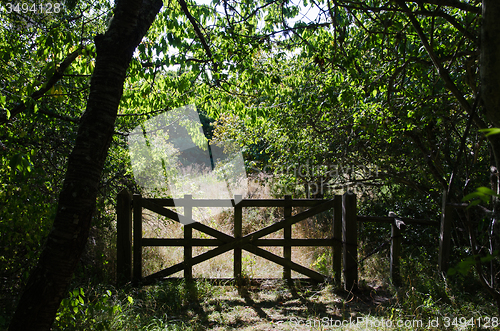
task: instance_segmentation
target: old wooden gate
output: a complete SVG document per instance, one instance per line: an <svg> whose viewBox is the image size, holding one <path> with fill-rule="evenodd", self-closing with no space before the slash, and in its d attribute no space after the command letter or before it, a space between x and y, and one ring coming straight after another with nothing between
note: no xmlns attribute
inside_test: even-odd
<svg viewBox="0 0 500 331"><path fill-rule="evenodd" d="M149 283L169 276L183 270L185 279L192 279L192 266L234 249L234 279L240 279L242 270L242 249L283 266L283 278L289 279L293 270L317 281L325 281L328 277L294 262L291 259L291 246L330 246L333 250L332 267L335 281L339 283L342 270L344 277L344 286L350 289L355 288L358 280L357 269L357 241L356 196L350 193L328 200L306 199L292 199L289 195L282 199L241 199L240 195L232 199L194 199L188 194L181 199L163 199L147 199L138 194L132 195L125 190L118 195L117 208L117 267L118 281L122 283L130 281ZM142 249L146 246L184 246L184 261L156 273L143 277L142 272ZM184 226L184 238L142 238L142 215L143 207L178 222L183 219L185 225L186 220L195 222ZM300 239L292 238L291 225L333 208L333 233L330 239ZM192 207L230 207L234 209L234 232L232 236L198 222L192 221ZM252 233L242 236L242 210L246 207L284 207L284 219ZM283 256L279 256L261 248L258 246L283 246ZM192 246L216 247L206 252L194 257L192 255ZM213 237L213 239L192 238L193 228ZM283 229L283 238L277 239L262 239L262 237ZM309 207L308 210L292 215L292 207ZM167 207L184 207L184 215L178 214Z"/></svg>

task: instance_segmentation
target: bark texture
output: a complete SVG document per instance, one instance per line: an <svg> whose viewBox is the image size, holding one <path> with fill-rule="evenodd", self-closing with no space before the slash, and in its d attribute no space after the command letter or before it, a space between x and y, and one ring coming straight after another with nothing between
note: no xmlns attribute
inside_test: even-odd
<svg viewBox="0 0 500 331"><path fill-rule="evenodd" d="M500 16L500 1L496 0L482 0L482 7L481 43L480 50L480 70L481 98L485 113L490 126L500 128L500 24L497 23ZM490 137L490 141L493 150L497 169L500 169L500 137L497 135Z"/></svg>
<svg viewBox="0 0 500 331"><path fill-rule="evenodd" d="M483 0L482 17L481 42L480 69L482 99L488 119L493 126L500 127L500 49L500 25L498 22L500 15L500 1L496 0Z"/></svg>
<svg viewBox="0 0 500 331"><path fill-rule="evenodd" d="M114 129L114 125L128 67L134 51L153 22L162 5L162 0L117 0L115 8L115 15L106 33L95 37L96 48L97 52L95 69L91 81L91 88L86 110L81 120L75 145L68 161L68 166L62 190L60 194L57 212L53 226L36 267L31 273L24 291L8 330L50 330L59 306L66 292L87 240L95 207L98 185Z"/></svg>

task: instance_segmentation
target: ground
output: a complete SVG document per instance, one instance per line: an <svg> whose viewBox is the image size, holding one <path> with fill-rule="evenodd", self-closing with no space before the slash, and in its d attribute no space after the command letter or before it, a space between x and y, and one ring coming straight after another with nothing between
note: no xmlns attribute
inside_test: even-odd
<svg viewBox="0 0 500 331"><path fill-rule="evenodd" d="M263 279L250 281L241 286L227 285L222 284L212 287L212 295L208 295L202 300L193 300L179 316L169 316L170 322L187 322L196 325L204 325L207 330L322 330L334 329L339 330L359 329L354 322L370 316L386 316L386 308L390 305L392 300L396 300L387 288L375 284L365 285L355 293L350 293L336 288L331 284L319 284L294 281L290 282L274 279ZM342 321L344 321L344 327L340 328ZM379 322L368 322L372 325Z"/></svg>

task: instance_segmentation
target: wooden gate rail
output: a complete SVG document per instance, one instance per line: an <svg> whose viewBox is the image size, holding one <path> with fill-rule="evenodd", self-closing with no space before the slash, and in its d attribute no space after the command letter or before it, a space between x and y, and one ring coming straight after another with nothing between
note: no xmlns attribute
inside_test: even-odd
<svg viewBox="0 0 500 331"><path fill-rule="evenodd" d="M193 199L188 194L182 199L145 199L136 194L132 196L126 189L118 195L117 206L117 281L122 284L133 280L148 283L183 270L185 279L192 279L192 266L231 250L234 250L234 279L240 279L242 268L242 249L283 266L283 278L291 279L291 269L318 281L324 281L326 276L291 261L291 246L321 246L332 247L333 252L332 265L335 283L340 284L342 274L345 290L356 290L358 282L358 245L357 222L378 222L391 224L390 275L396 286L400 281L400 263L402 232L406 225L416 224L429 225L439 225L439 222L422 219L399 217L393 213L388 217L358 216L356 212L356 195L347 193L329 200L301 199L293 200L289 195L282 199L241 199L240 195L232 199ZM142 277L142 249L146 246L177 246L184 247L184 261L146 277ZM184 238L142 238L142 211L143 207L175 221L185 223L194 222L184 226ZM292 238L291 231L292 225L333 207L333 236L328 239L304 239ZM234 231L232 236L192 220L192 209L192 207L230 207L234 209ZM242 211L243 207L284 207L284 219L247 235L242 236ZM450 208L446 203L444 197L441 227L439 265L440 270L444 269L449 249L449 240ZM216 247L197 256L192 257L192 250L194 246ZM272 247L283 247L283 258L263 249L257 246ZM215 238L206 239L193 238L192 233L193 228ZM283 238L266 239L261 237L283 229ZM310 207L310 209L292 216L292 207ZM184 207L184 215L179 214L166 207Z"/></svg>
<svg viewBox="0 0 500 331"><path fill-rule="evenodd" d="M312 270L306 268L269 252L254 246L254 240L292 225L302 220L331 208L331 204L329 200L325 202L312 201L318 206L313 207L307 211L298 214L240 238L235 238L197 222L190 224L191 227L222 240L224 244L215 249L202 254L188 261L183 262L161 271L148 276L143 279L146 283L147 281L168 276L183 269L190 268L194 265L200 263L213 257L235 248L242 248L264 258L306 275L318 281L324 281L324 276ZM175 220L183 218L180 215L174 216L175 213L156 204L150 200L144 199L142 206L157 213L171 218ZM247 206L257 206L262 204L252 201ZM235 269L235 279L241 275L241 271ZM141 275L138 272L134 273L135 279L141 279ZM176 200L176 206L184 206L180 200ZM221 205L214 203L210 203L209 206L216 207ZM266 205L271 201L268 200L260 200ZM228 201L220 200L218 201L227 205ZM231 204L239 199L231 199ZM236 223L242 222L235 219ZM198 206L204 203L198 204L198 200L196 200ZM238 257L234 261L239 262ZM235 263L237 267L241 263ZM333 244L330 242L329 247ZM243 199L240 203L244 202Z"/></svg>
<svg viewBox="0 0 500 331"><path fill-rule="evenodd" d="M145 199L136 194L132 196L125 190L118 195L117 210L117 262L118 282L123 283L133 280L147 283L183 270L186 278L192 278L192 266L207 260L230 250L234 250L234 277L238 279L241 275L241 249L245 250L283 266L283 278L290 279L292 269L318 281L324 281L326 276L291 261L291 246L328 246L333 248L333 272L335 281L339 283L342 270L347 270L346 263L350 265L357 263L357 259L350 256L342 261L342 250L350 252L342 238L342 229L350 229L357 222L351 222L356 213L342 207L342 196L336 196L330 200L300 199L295 201L288 196L283 200L271 199L242 199L236 195L234 199L215 200L211 199L200 199L192 200L191 196L187 196L183 199ZM142 250L143 246L184 246L184 261L168 268L142 278ZM184 238L142 238L142 207L176 221L185 223L194 222L184 226ZM291 239L291 225L332 208L334 208L333 227L333 237L328 239ZM235 211L234 237L192 220L192 209L194 207L232 207ZM283 207L285 217L280 221L242 237L242 207ZM278 256L256 246L277 246L284 247L284 257ZM193 258L192 255L192 246L217 247ZM350 288L357 285L357 275L344 273L344 282ZM192 238L192 228L214 237L214 239L206 239ZM284 238L272 239L263 239L262 237L282 229L284 230ZM292 207L310 207L310 209L292 216ZM184 207L184 215L179 214L166 207ZM350 214L351 224L343 227L343 224ZM357 240L349 244L357 248ZM133 217L133 247L132 244L132 213ZM355 196L350 194L348 199L354 199L355 207ZM132 263L132 246L133 248L133 266Z"/></svg>
<svg viewBox="0 0 500 331"><path fill-rule="evenodd" d="M357 216L358 222L370 222L387 223L391 224L390 268L390 278L395 285L400 285L401 281L400 272L400 258L401 256L402 232L407 226L407 224L415 224L435 226L439 226L438 222L425 219L415 219L404 217L398 217L394 212L389 212L389 217L361 216Z"/></svg>

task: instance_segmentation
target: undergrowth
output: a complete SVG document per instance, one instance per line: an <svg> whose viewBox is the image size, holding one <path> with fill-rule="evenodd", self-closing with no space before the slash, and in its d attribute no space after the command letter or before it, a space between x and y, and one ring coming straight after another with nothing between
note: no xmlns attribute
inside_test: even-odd
<svg viewBox="0 0 500 331"><path fill-rule="evenodd" d="M388 246L379 246L390 237L389 229L373 225L367 225L360 228L361 238L359 280L359 291L354 293L343 291L338 284L328 283L313 285L307 283L287 282L278 279L256 282L251 280L260 277L281 277L283 268L250 254L243 254L243 282L238 286L227 284L215 284L207 280L188 282L181 280L170 280L149 286L135 287L129 285L119 288L112 286L115 280L87 277L88 271L77 276L67 296L62 302L52 330L282 330L475 330L498 329L498 319L496 305L492 303L471 271L468 275L459 274L445 278L437 272L436 230L416 228L408 232L403 244L401 264L401 285L395 288L389 277L389 259ZM331 277L332 251L328 248L299 247L292 250L292 259ZM179 262L183 256L182 249L160 249L144 250L144 273L148 274ZM284 212L273 208L248 209L244 213L244 235L280 220ZM195 277L232 277L232 255L228 253L197 266L194 270ZM145 214L147 237L182 237L182 226ZM293 238L324 238L331 230L325 222L330 217L326 214L321 216L323 220L304 221L302 225L294 225ZM208 225L228 234L232 233L232 212L223 212L207 219ZM9 317L4 308L0 316L0 330L6 329ZM283 252L278 249L272 252L280 256ZM201 233L194 232L194 237L203 237ZM193 254L200 254L204 249L198 249ZM488 320L490 328L483 327Z"/></svg>
<svg viewBox="0 0 500 331"><path fill-rule="evenodd" d="M495 329L496 308L482 291L480 285L466 277L444 279L433 272L433 263L412 258L402 260L402 285L398 288L380 280L377 269L384 262L381 256L370 259L360 277L360 289L354 293L345 292L333 284L313 284L272 280L253 282L249 279L242 285L216 284L207 280L188 282L179 279L166 281L149 286L116 288L112 286L90 284L75 287L63 301L55 322L54 330L443 330L484 330ZM481 319L483 324L490 318L490 328L480 328L478 323Z"/></svg>

